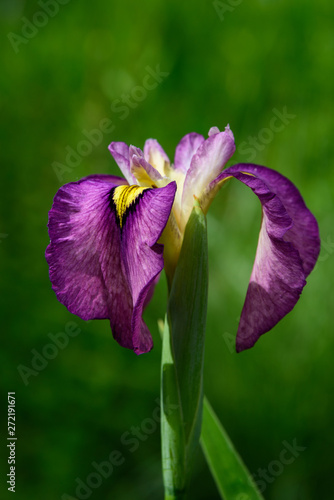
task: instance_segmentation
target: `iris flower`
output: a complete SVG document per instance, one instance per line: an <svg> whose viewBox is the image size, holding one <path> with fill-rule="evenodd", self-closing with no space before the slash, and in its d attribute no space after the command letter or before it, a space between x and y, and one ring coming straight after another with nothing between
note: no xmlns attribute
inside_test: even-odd
<svg viewBox="0 0 334 500"><path fill-rule="evenodd" d="M155 285L164 266L170 284L176 267L186 225L193 207L195 197L205 215L217 192L227 180L234 178L248 186L258 198L262 206L262 219L256 255L236 338L237 352L252 347L261 335L268 331L294 307L306 283L305 279L314 267L319 253L319 232L316 220L305 204L297 188L285 177L271 169L253 164L238 164L222 170L236 149L233 135L228 125L222 133L217 127L210 128L208 139L197 133L191 133L182 138L177 147L173 165L157 141L153 139L146 140L143 151L119 141L111 143L109 149L125 178L109 175L92 175L62 186L55 196L48 223L50 243L46 251L52 285L58 299L71 312L85 320L98 319L109 319L113 336L120 345L131 349L138 354L148 352L153 346L152 337L142 318L143 309L151 299Z"/></svg>

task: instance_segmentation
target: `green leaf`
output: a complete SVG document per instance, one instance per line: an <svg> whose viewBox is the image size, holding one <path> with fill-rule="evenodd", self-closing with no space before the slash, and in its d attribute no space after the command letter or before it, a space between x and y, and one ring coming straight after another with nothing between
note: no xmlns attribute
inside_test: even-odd
<svg viewBox="0 0 334 500"><path fill-rule="evenodd" d="M205 217L199 206L195 206L187 223L179 259L173 279L169 298L167 316L163 338L161 401L163 410L161 426L162 434L162 454L164 479L166 498L182 498L189 480L192 459L199 440L202 414L204 345L207 305L208 279L207 234ZM168 416L167 411L171 403L174 408L178 404L178 409Z"/></svg>
<svg viewBox="0 0 334 500"><path fill-rule="evenodd" d="M193 454L194 449L198 445L200 434L203 394L203 379L204 347L207 307L208 285L208 259L206 219L200 207L195 205L187 224L180 256L173 280L168 306L168 314L175 365L184 422L185 439L187 448L186 463L188 465Z"/></svg>
<svg viewBox="0 0 334 500"><path fill-rule="evenodd" d="M201 439L201 444L205 457L222 498L225 500L263 500L262 496L257 489L251 475L245 466L209 403L205 397L204 399L203 417Z"/></svg>

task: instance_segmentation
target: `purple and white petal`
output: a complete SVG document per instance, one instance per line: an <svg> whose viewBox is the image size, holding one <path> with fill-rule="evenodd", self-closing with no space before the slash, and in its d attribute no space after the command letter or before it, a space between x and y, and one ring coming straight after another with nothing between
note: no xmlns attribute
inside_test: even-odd
<svg viewBox="0 0 334 500"><path fill-rule="evenodd" d="M166 214L166 206L171 208L174 199L173 186L169 188L169 196L160 219L156 213L161 207L162 194L157 190L148 190L143 193L136 205L145 221L149 217L159 219L161 226L140 235L131 230L131 239L126 235L130 227L135 227L136 211L130 207L127 219L121 229L118 223L112 197L113 189L125 184L124 178L96 176L65 185L56 194L52 208L49 214L49 227L50 243L46 251L46 258L50 268L50 279L57 297L70 311L84 319L109 319L114 337L123 346L132 349L138 354L149 351L152 347L152 339L146 326L141 317L142 308L153 285L163 266L162 248L154 240L155 235L159 237L167 221ZM147 215L147 197L151 200L154 214ZM158 203L153 202L157 197ZM143 202L145 207L140 208Z"/></svg>
<svg viewBox="0 0 334 500"><path fill-rule="evenodd" d="M131 155L130 169L135 178L137 182L140 186L153 187L161 186L161 182L163 179L158 170L157 170L149 163L145 160L144 156L136 154Z"/></svg>
<svg viewBox="0 0 334 500"><path fill-rule="evenodd" d="M220 131L218 127L215 126L211 127L208 133L209 138L212 135L216 135L214 134L220 133Z"/></svg>
<svg viewBox="0 0 334 500"><path fill-rule="evenodd" d="M174 169L182 171L185 175L189 168L192 158L197 151L199 147L205 140L203 136L199 134L195 133L189 133L181 139L176 148L174 162Z"/></svg>
<svg viewBox="0 0 334 500"><path fill-rule="evenodd" d="M224 166L233 154L235 150L235 144L233 139L228 131L224 131L211 136L201 144L192 158L190 166L187 172L184 184L182 198L182 211L187 221L193 206L193 199L194 195L201 200L202 195L210 184L219 174L222 170Z"/></svg>
<svg viewBox="0 0 334 500"><path fill-rule="evenodd" d="M234 172L241 171L250 173L265 182L272 192L278 195L284 206L287 212L293 221L293 226L287 233L284 238L285 241L290 241L298 251L302 260L305 276L308 276L314 267L318 257L320 248L320 241L318 224L314 216L306 206L304 201L299 191L291 181L276 171L263 166L251 164L239 164L230 167L229 171Z"/></svg>
<svg viewBox="0 0 334 500"><path fill-rule="evenodd" d="M123 142L112 142L108 148L113 157L120 169L126 179L130 185L136 184L136 180L130 170L130 165L129 146Z"/></svg>
<svg viewBox="0 0 334 500"><path fill-rule="evenodd" d="M168 166L170 165L170 161L167 155L157 140L153 139L149 139L145 141L144 150L144 157L146 161L150 164L163 176L165 175L166 165Z"/></svg>
<svg viewBox="0 0 334 500"><path fill-rule="evenodd" d="M144 155L143 151L139 148L135 146L131 145L129 146L129 150L130 168L131 166L131 158L135 155L140 157L144 157Z"/></svg>
<svg viewBox="0 0 334 500"><path fill-rule="evenodd" d="M317 224L311 212L307 209L301 196L293 184L278 173L266 168L255 165L239 164L226 169L212 184L218 183L230 177L234 177L251 188L258 197L262 205L262 220L255 260L242 312L237 335L237 348L238 352L253 346L260 336L275 326L277 322L293 309L306 283L305 279L308 273L314 265L319 253L319 236ZM302 249L305 244L307 250Z"/></svg>
<svg viewBox="0 0 334 500"><path fill-rule="evenodd" d="M208 134L209 137L218 133L220 133L220 131L218 127L214 126L215 127L211 127ZM225 132L230 135L231 139L234 141L234 135L231 129L230 128L229 123L225 128L224 132Z"/></svg>

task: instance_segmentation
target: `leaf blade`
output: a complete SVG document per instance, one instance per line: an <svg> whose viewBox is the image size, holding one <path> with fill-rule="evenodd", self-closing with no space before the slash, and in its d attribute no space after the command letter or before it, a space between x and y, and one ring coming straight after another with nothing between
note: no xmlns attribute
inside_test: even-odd
<svg viewBox="0 0 334 500"><path fill-rule="evenodd" d="M183 492L185 488L185 442L182 412L178 382L176 377L176 373L171 344L169 325L166 317L163 335L161 371L161 422L162 464L165 492L166 496L175 497L179 492Z"/></svg>
<svg viewBox="0 0 334 500"><path fill-rule="evenodd" d="M221 496L225 500L264 500L257 488L253 480L251 475L237 452L223 427L218 419L207 399L204 397L203 413L202 430L200 443L207 462Z"/></svg>
<svg viewBox="0 0 334 500"><path fill-rule="evenodd" d="M174 277L168 305L168 316L171 328L171 336L177 376L180 392L184 422L186 443L188 448L187 455L191 456L199 440L202 411L204 348L207 307L208 285L208 259L206 219L200 207L195 205L188 221L179 260Z"/></svg>

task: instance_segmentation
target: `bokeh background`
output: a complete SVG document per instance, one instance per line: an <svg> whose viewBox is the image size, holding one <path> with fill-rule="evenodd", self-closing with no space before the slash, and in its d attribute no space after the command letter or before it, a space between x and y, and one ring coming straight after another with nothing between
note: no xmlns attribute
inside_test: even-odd
<svg viewBox="0 0 334 500"><path fill-rule="evenodd" d="M333 268L334 264L333 194L334 122L333 104L334 48L334 6L329 0L284 0L163 2L154 0L113 2L98 0L93 3L70 0L0 0L1 38L1 220L0 224L1 306L1 449L1 498L11 498L5 483L8 466L6 408L8 391L16 391L17 432L16 499L80 499L155 500L163 497L159 429L153 418L158 405L161 344L156 321L164 316L166 285L164 276L144 316L156 342L152 353L138 357L115 343L107 321L83 322L58 303L50 285L44 252L48 243L47 216L54 194L61 185L93 173L119 173L106 147L114 139L142 147L146 138L157 138L173 160L175 147L181 137L192 130L206 135L210 127L230 125L235 135L237 149L231 163L251 161L277 169L295 182L319 222L322 239L321 257L295 309L273 331L265 335L253 349L237 355L234 351L234 339L256 248L260 219L260 204L249 190L235 180L220 192L208 215L210 279L204 390L255 478L265 474L263 495L270 500L332 499L332 475L334 464ZM195 500L219 498L200 449L196 457L190 497ZM106 461L114 449L125 458L98 487L76 493L77 477L86 484L94 463ZM71 330L79 329L64 348L55 347L50 335ZM292 461L283 465L279 459L287 443L300 447ZM102 125L107 128L88 150L80 143ZM285 115L278 132L272 129L273 118L278 113ZM81 152L71 165L65 162L69 148Z"/></svg>

